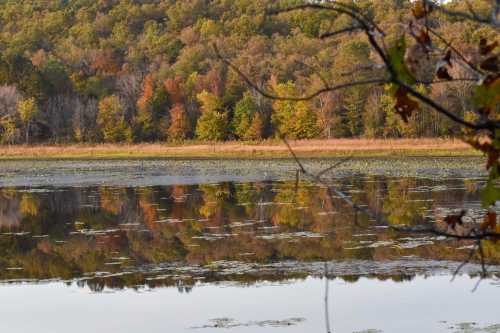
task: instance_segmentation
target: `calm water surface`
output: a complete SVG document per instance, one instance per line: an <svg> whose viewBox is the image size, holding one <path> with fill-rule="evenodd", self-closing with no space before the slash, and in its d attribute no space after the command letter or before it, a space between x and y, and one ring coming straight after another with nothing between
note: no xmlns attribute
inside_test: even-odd
<svg viewBox="0 0 500 333"><path fill-rule="evenodd" d="M201 175L187 160L159 167L152 162L83 167L83 161L73 171L68 164L52 164L35 172L32 165L7 163L0 168L0 331L5 332L116 332L325 332L329 329L336 332L500 332L497 295L500 289L495 277L483 281L475 293L470 292L477 284L478 264L467 265L460 276L450 283L454 270L467 256L471 243L453 241L434 236L395 233L384 224L354 211L340 198L329 196L325 188L293 176L293 164L283 164L278 170L257 165L247 174L236 165L207 169ZM390 224L416 225L424 222L441 223L443 217L451 211L465 207L471 210L470 219L479 218L484 213L479 203L483 176L473 168L443 167L443 160L426 161L407 175L381 168L347 168L330 176L331 183ZM484 243L491 272L499 272L500 245ZM367 165L383 165L382 161L370 161Z"/></svg>

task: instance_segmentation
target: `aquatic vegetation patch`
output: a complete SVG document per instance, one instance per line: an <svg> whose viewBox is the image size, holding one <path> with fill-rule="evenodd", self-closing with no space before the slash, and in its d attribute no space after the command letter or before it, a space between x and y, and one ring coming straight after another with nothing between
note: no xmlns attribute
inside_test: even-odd
<svg viewBox="0 0 500 333"><path fill-rule="evenodd" d="M500 333L500 324L496 324L482 327L477 323L473 322L466 322L462 323L457 323L447 328L454 333Z"/></svg>
<svg viewBox="0 0 500 333"><path fill-rule="evenodd" d="M217 318L215 319L211 319L209 324L197 327L192 327L189 329L197 329L220 328L227 329L249 327L262 327L260 328L269 327L276 328L292 326L298 325L306 321L304 318L292 318L281 320L271 320L255 321L251 321L243 323L230 318Z"/></svg>

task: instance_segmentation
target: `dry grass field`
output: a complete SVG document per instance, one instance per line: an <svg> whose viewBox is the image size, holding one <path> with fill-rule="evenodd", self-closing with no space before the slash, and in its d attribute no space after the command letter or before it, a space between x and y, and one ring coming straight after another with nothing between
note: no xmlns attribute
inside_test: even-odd
<svg viewBox="0 0 500 333"><path fill-rule="evenodd" d="M137 144L108 144L88 145L84 144L66 145L30 145L0 146L0 159L48 159L83 158L88 159L111 158L249 158L282 158L290 156L288 149L281 141L270 140L261 142L236 142L210 143L188 142L176 145L169 143ZM389 156L394 155L405 156L465 156L478 154L465 143L459 140L439 139L393 139L389 140L379 139L334 139L330 140L312 140L290 141L290 145L299 156L308 157L331 157L351 155L356 156Z"/></svg>

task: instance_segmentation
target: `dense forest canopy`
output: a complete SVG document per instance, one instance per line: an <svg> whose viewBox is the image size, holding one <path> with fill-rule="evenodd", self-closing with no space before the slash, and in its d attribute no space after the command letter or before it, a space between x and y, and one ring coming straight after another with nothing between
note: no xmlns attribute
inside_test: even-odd
<svg viewBox="0 0 500 333"><path fill-rule="evenodd" d="M323 33L344 28L352 23L348 17L325 11L295 11L270 17L264 13L271 6L290 6L303 1L239 0L54 0L18 1L0 0L0 138L3 143L42 142L132 142L173 141L195 138L203 140L255 140L276 136L278 132L290 138L375 137L425 137L452 136L460 133L460 126L425 106L405 123L394 111L395 99L389 87L382 85L358 86L323 94L310 101L273 101L264 98L251 88L216 55L213 43L255 83L279 95L298 96L319 89L325 80L338 83L370 78L374 69L368 65L378 61L363 32L353 31L331 39L317 38ZM431 27L468 57L472 57L481 39L496 40L499 33L486 25L449 16L437 12L428 17ZM401 23L407 24L412 14L410 0L357 0L356 4L382 27L388 41L397 42L402 32ZM463 118L471 117L473 81L455 81L429 86L418 86L420 91ZM487 15L491 5L488 1L470 0L476 13ZM446 6L455 10L467 10L467 1L448 1ZM465 76L463 68L456 66L448 69L453 77Z"/></svg>

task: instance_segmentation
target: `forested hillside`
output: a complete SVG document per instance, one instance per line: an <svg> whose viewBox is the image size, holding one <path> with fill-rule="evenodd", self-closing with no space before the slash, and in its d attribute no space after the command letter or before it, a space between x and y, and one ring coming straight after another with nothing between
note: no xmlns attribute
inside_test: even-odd
<svg viewBox="0 0 500 333"><path fill-rule="evenodd" d="M385 86L360 86L324 94L313 100L299 102L267 100L253 90L218 58L213 49L213 43L256 84L278 95L299 96L318 89L325 81L337 83L373 77L377 60L362 32L354 32L329 39L317 38L323 33L343 28L349 24L348 19L332 12L300 11L266 17L265 12L271 5L284 7L300 1L239 0L0 0L0 138L3 143L68 142L132 142L175 141L194 138L202 140L256 140L275 136L279 132L291 138L378 137L421 137L452 136L460 131L455 125L429 108L416 112L406 125L394 111L394 99ZM462 51L464 55L472 57L481 38L497 39L496 32L478 24L435 13L431 18L433 28ZM409 20L411 2L400 0L360 0L354 2L376 20L388 35L387 40L396 41L401 33L400 24ZM455 81L418 88L424 93L456 113L467 118L470 107L473 82ZM489 8L486 0L469 1L478 13ZM456 0L446 4L454 9L467 10L466 1ZM449 69L453 77L464 75L458 65Z"/></svg>

